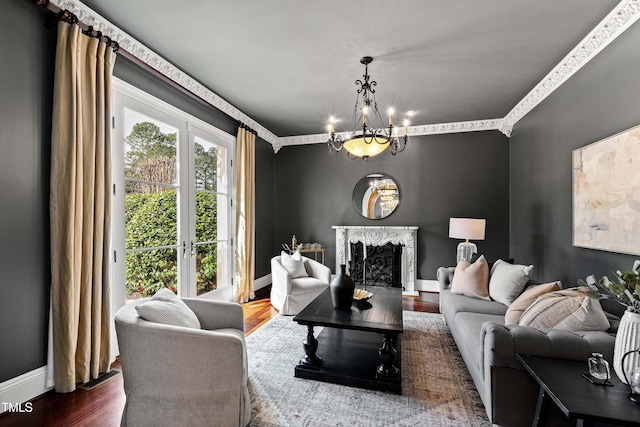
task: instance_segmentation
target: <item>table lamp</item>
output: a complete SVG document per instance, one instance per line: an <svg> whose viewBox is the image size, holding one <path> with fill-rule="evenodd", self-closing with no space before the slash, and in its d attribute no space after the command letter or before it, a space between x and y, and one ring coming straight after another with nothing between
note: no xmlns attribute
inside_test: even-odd
<svg viewBox="0 0 640 427"><path fill-rule="evenodd" d="M477 247L474 243L470 243L469 240L484 240L485 234L486 219L464 218L450 218L449 233L449 238L465 239L465 242L461 242L457 247L456 265L461 260L465 260L471 263L471 259L474 253L477 253Z"/></svg>

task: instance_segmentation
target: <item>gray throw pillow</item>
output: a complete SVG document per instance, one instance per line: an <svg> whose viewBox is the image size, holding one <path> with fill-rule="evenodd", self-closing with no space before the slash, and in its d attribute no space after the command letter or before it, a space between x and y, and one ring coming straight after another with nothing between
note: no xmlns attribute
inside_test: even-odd
<svg viewBox="0 0 640 427"><path fill-rule="evenodd" d="M530 276L533 269L533 265L527 266L517 264L513 265L499 259L495 263L491 269L489 283L489 296L494 300L508 306L511 305L522 292Z"/></svg>
<svg viewBox="0 0 640 427"><path fill-rule="evenodd" d="M169 289L162 286L151 299L143 303L136 305L136 310L139 316L145 320L152 322L170 325L201 329L201 325L196 315L182 300Z"/></svg>

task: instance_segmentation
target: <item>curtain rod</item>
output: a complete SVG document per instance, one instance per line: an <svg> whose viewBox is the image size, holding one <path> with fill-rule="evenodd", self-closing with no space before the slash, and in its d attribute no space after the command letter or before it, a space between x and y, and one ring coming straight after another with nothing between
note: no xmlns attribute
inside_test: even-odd
<svg viewBox="0 0 640 427"><path fill-rule="evenodd" d="M48 0L28 0L36 6L39 6L53 15L45 21L45 26L49 27L60 21L78 25L86 35L97 38L103 41L119 55L165 82L178 91L183 94L205 106L214 110L235 123L237 127L242 126L252 131L257 134L258 133L230 115L187 89L178 83L150 66L125 49L119 46L117 42L97 31L90 26L79 20L76 15L67 10L62 9Z"/></svg>

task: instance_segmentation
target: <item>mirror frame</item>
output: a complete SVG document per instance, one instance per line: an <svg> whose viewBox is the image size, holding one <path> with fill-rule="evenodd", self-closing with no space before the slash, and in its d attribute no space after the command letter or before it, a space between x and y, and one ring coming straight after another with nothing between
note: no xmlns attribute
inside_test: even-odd
<svg viewBox="0 0 640 427"><path fill-rule="evenodd" d="M360 179L355 185L352 194L352 201L356 210L362 217L375 220L387 218L395 211L400 203L400 189L395 179L389 175L384 173L371 173ZM385 209L380 205L386 202L393 207L390 209ZM380 198L384 197L388 198L392 195L392 199L384 201ZM380 209L376 213L376 207Z"/></svg>

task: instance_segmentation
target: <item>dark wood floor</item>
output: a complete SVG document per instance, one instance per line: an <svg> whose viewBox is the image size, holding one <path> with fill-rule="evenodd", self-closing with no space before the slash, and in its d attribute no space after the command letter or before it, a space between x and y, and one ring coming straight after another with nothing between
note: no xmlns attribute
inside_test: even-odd
<svg viewBox="0 0 640 427"><path fill-rule="evenodd" d="M48 393L31 401L32 413L5 413L0 416L0 427L56 427L61 426L114 427L119 426L121 415L125 400L122 377L119 375L92 390L79 390L66 394ZM245 317L245 334L249 335L278 313L270 304L269 295L270 288L266 287L256 292L256 299L243 305ZM435 313L439 313L437 293L421 292L418 297L403 297L403 310ZM119 361L113 364L113 369L120 369Z"/></svg>

